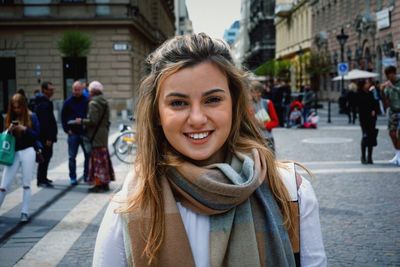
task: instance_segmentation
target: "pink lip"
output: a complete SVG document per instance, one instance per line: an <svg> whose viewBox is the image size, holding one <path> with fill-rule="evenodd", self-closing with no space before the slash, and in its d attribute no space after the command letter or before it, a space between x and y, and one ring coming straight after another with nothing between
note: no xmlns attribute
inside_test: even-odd
<svg viewBox="0 0 400 267"><path fill-rule="evenodd" d="M205 138L196 140L189 137L188 135L190 133L186 133L184 135L188 141L192 144L197 145L201 145L207 142L208 142L208 141L212 135L214 131L208 131L209 132L209 135L206 137ZM200 131L197 133L200 133L207 132L207 131ZM190 134L192 134L195 132L191 132Z"/></svg>

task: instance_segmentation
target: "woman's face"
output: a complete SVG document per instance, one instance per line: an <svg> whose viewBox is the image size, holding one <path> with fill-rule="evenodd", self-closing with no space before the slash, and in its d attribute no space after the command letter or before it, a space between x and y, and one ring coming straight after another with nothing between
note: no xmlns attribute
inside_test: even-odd
<svg viewBox="0 0 400 267"><path fill-rule="evenodd" d="M255 89L251 89L250 91L251 93L252 99L257 102L261 99L261 92Z"/></svg>
<svg viewBox="0 0 400 267"><path fill-rule="evenodd" d="M14 102L12 104L12 109L14 113L18 116L20 116L22 113L22 107L18 104L20 103Z"/></svg>
<svg viewBox="0 0 400 267"><path fill-rule="evenodd" d="M230 133L232 122L232 100L226 76L214 65L208 61L194 66L182 69L166 78L160 86L158 109L162 128L166 138L172 147L185 156L195 161L201 161L201 163L207 164L223 160L222 149Z"/></svg>

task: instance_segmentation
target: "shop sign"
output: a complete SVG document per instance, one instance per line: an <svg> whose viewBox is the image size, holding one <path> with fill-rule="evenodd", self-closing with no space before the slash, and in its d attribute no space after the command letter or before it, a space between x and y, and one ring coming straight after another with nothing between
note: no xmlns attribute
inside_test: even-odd
<svg viewBox="0 0 400 267"><path fill-rule="evenodd" d="M130 50L130 45L128 43L124 42L117 42L113 44L113 50L116 51L126 51Z"/></svg>
<svg viewBox="0 0 400 267"><path fill-rule="evenodd" d="M390 27L390 12L388 8L382 10L377 12L376 14L377 22L377 26L378 30Z"/></svg>

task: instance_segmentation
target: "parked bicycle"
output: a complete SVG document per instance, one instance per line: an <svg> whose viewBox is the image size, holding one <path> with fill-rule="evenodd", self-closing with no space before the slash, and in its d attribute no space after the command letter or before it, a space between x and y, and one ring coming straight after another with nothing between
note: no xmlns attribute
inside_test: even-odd
<svg viewBox="0 0 400 267"><path fill-rule="evenodd" d="M136 147L137 149L136 140L136 132L132 130L132 127L126 124L122 124L119 126L120 134L115 140L113 143L114 152L118 159L123 162L129 164L133 163L136 153ZM131 116L130 120L132 121L134 120Z"/></svg>

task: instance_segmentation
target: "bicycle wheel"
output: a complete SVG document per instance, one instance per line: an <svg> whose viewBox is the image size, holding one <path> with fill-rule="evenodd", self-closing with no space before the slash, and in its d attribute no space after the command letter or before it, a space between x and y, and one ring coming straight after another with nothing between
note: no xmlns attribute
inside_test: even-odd
<svg viewBox="0 0 400 267"><path fill-rule="evenodd" d="M136 153L136 133L132 131L127 131L129 132L124 132L120 134L114 143L114 147L115 153L118 159L123 162L129 164L133 163Z"/></svg>

